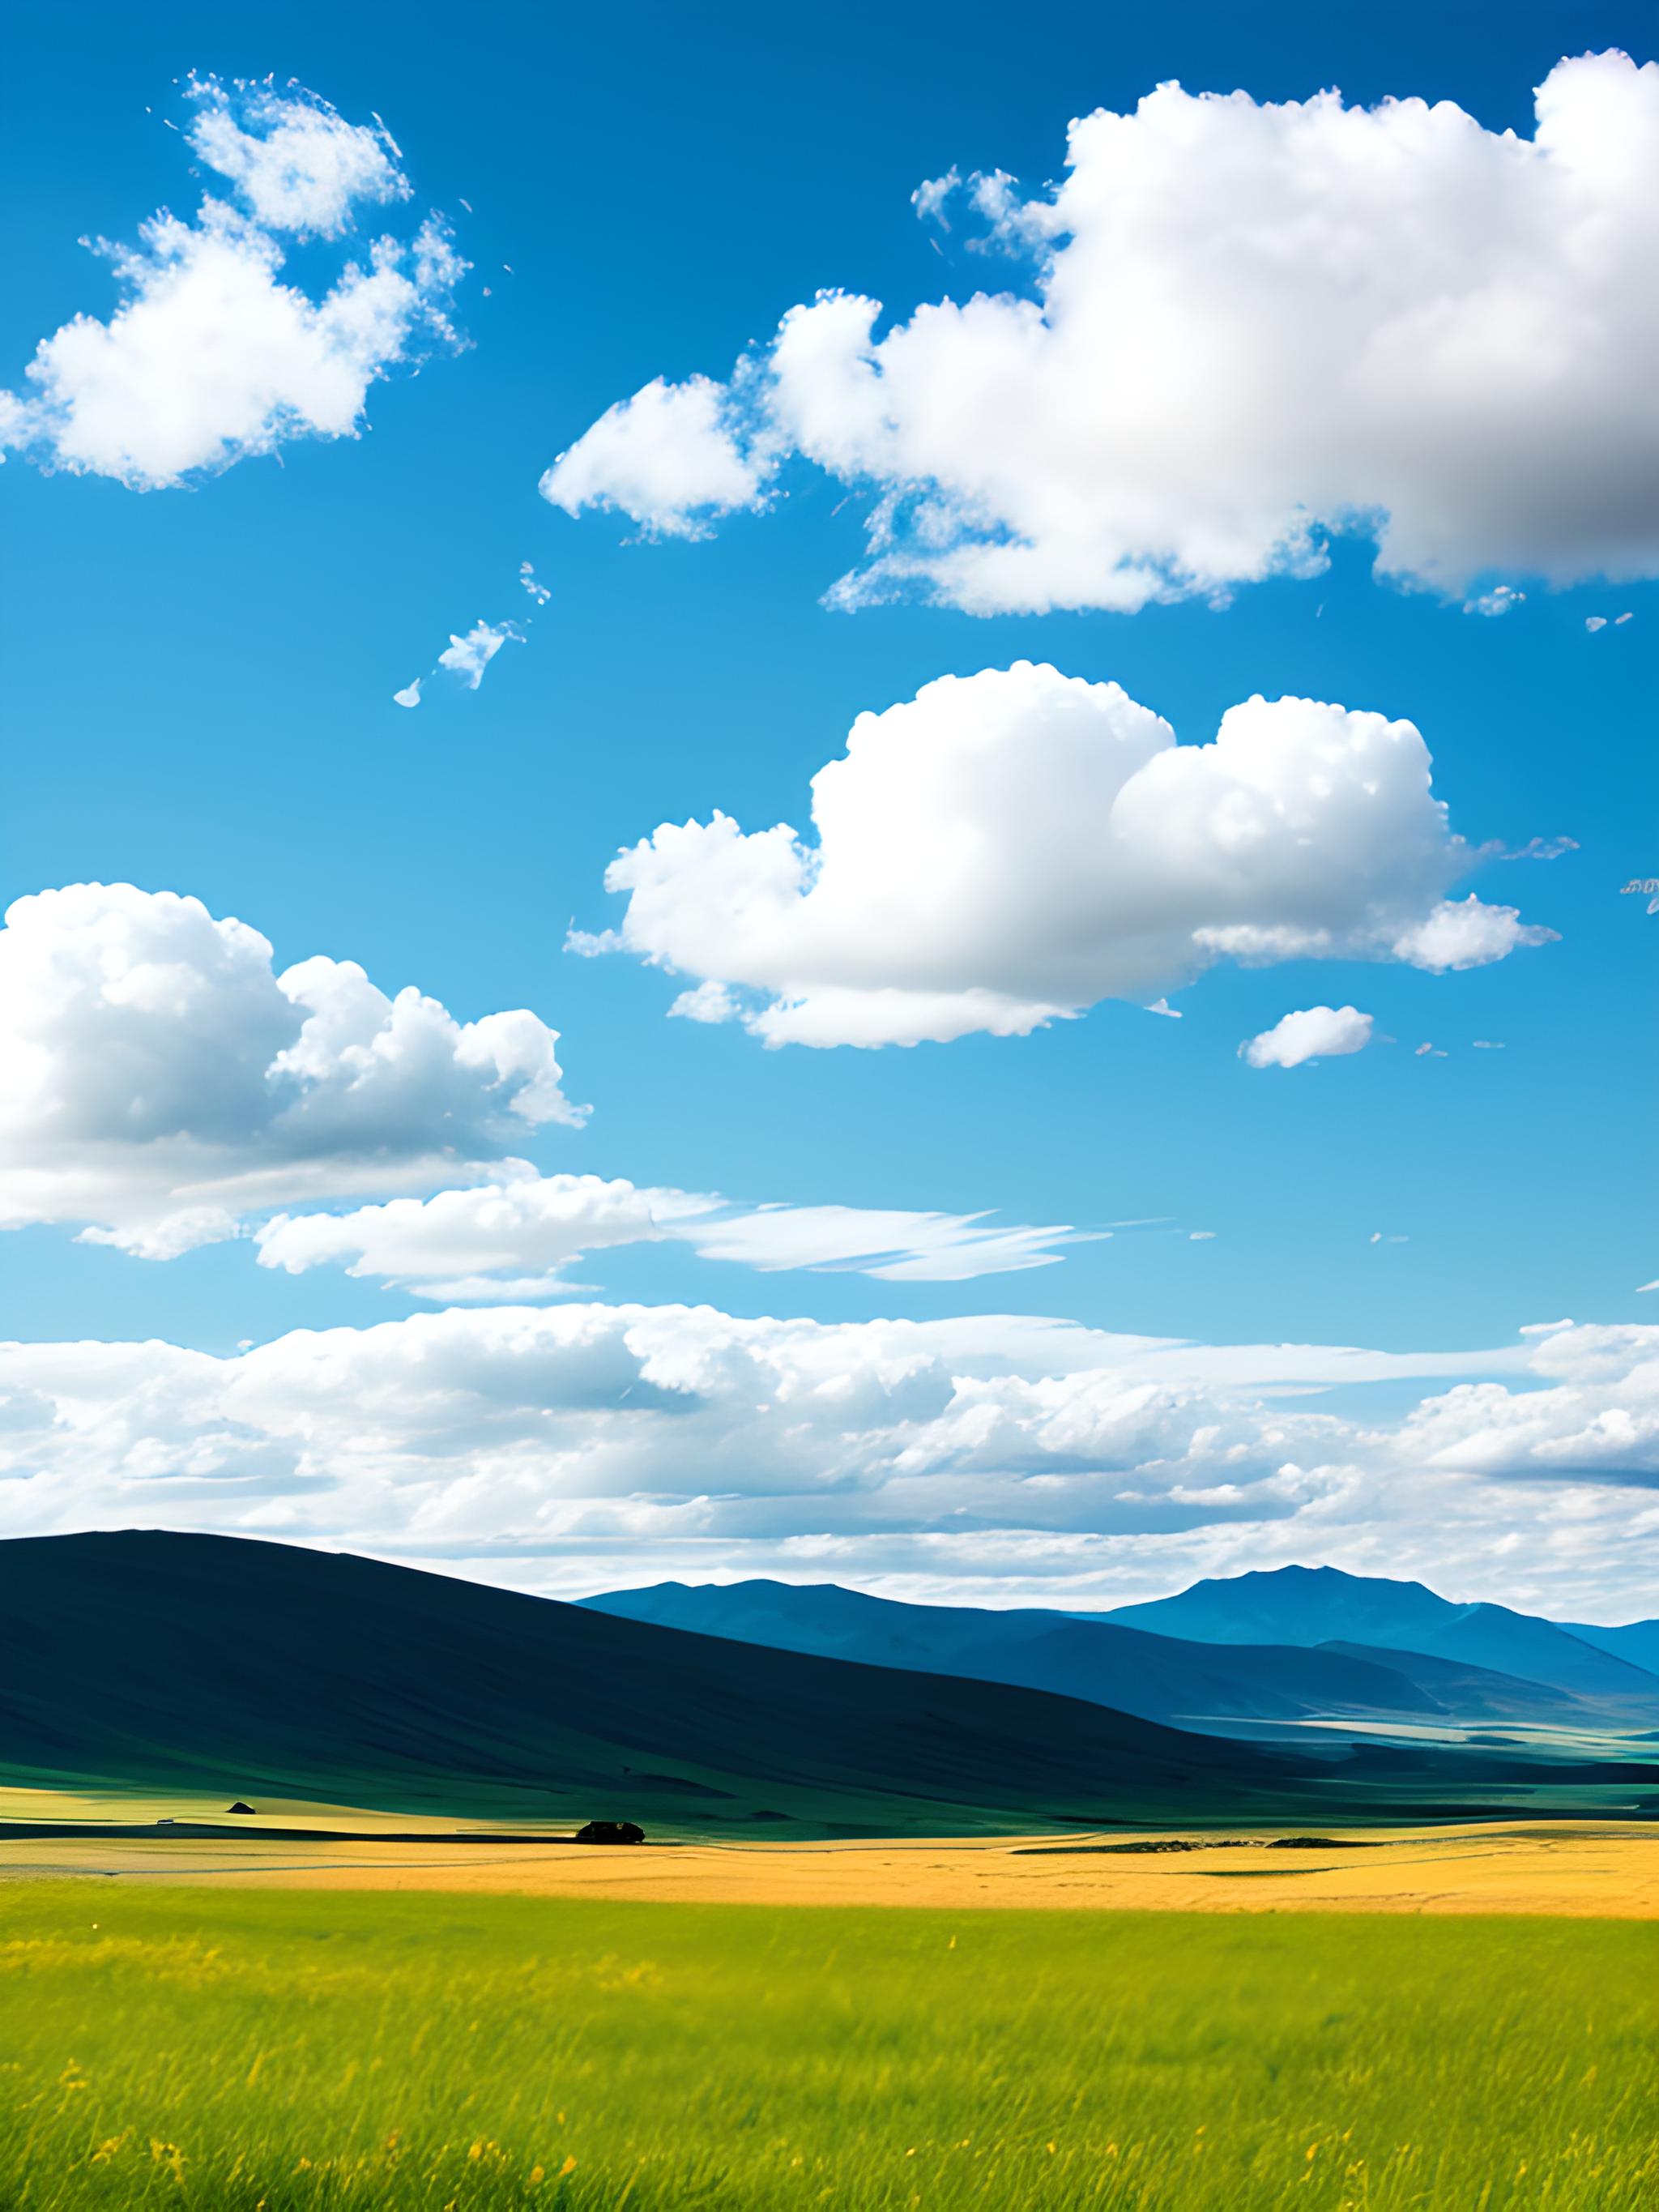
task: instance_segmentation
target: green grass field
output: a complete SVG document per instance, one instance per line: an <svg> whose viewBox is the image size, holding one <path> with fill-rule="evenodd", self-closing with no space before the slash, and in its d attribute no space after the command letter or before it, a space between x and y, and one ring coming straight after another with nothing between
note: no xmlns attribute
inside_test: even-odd
<svg viewBox="0 0 1659 2212"><path fill-rule="evenodd" d="M0 1888L0 2203L13 2208L393 2208L406 2212L559 2206L569 2212L793 2212L793 2208L1134 2207L1140 2212L1589 2212L1659 2203L1659 1929L1638 1923L777 1909L410 1895L137 1890L81 1880Z"/></svg>

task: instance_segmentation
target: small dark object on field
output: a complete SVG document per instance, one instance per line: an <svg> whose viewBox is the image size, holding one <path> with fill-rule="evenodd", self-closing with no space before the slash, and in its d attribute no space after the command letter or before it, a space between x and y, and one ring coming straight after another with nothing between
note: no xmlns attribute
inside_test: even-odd
<svg viewBox="0 0 1659 2212"><path fill-rule="evenodd" d="M1376 1839L1352 1837L1344 1839L1312 1836L1286 1836L1270 1839L1267 1847L1283 1849L1338 1850L1375 1847Z"/></svg>
<svg viewBox="0 0 1659 2212"><path fill-rule="evenodd" d="M591 1820L578 1831L574 1839L580 1843L606 1845L642 1844L645 1839L643 1830L635 1823L629 1821Z"/></svg>
<svg viewBox="0 0 1659 2212"><path fill-rule="evenodd" d="M256 1809L250 1804L239 1799L227 1808L228 1813L234 1814L253 1814Z"/></svg>
<svg viewBox="0 0 1659 2212"><path fill-rule="evenodd" d="M1095 1847L1103 1851L1119 1854L1168 1853L1221 1849L1248 1848L1254 1839L1206 1836L1197 1839L1180 1838L1159 1838L1144 1839Z"/></svg>

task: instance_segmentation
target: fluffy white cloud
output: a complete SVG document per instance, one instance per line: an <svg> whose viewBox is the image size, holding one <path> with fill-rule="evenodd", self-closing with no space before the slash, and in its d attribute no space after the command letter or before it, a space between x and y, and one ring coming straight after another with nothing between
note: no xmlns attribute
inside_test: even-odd
<svg viewBox="0 0 1659 2212"><path fill-rule="evenodd" d="M667 1009L671 1017L686 1018L704 1025L717 1025L739 1018L743 1011L741 1002L724 983L708 980L678 994Z"/></svg>
<svg viewBox="0 0 1659 2212"><path fill-rule="evenodd" d="M325 1264L344 1265L354 1276L382 1278L437 1299L501 1297L500 1279L513 1279L521 1297L532 1279L538 1295L554 1295L565 1289L558 1271L584 1252L656 1238L661 1224L708 1209L719 1202L685 1193L639 1188L628 1181L568 1175L541 1177L523 1168L492 1183L362 1207L344 1214L278 1215L257 1232L260 1265L298 1274Z"/></svg>
<svg viewBox="0 0 1659 2212"><path fill-rule="evenodd" d="M1112 996L1143 1003L1225 957L1256 965L1298 958L1395 959L1435 971L1482 964L1553 933L1522 923L1516 909L1444 896L1478 857L1449 830L1422 738L1413 724L1308 701L1255 699L1228 710L1213 744L1178 746L1170 725L1121 690L1024 664L927 684L914 701L858 718L844 755L812 779L815 845L784 824L746 836L728 816L664 826L611 864L605 884L629 899L617 931L570 940L577 951L623 949L703 981L673 1008L703 1022L738 1015L768 1044L907 1043L980 1031L1018 1035ZM747 1012L737 988L769 994Z"/></svg>
<svg viewBox="0 0 1659 2212"><path fill-rule="evenodd" d="M1516 1393L1495 1382L1464 1383L1413 1410L1400 1435L1399 1450L1430 1469L1543 1480L1559 1474L1659 1486L1659 1328L1633 1325L1575 1327L1566 1322L1540 1334L1530 1359L1541 1387Z"/></svg>
<svg viewBox="0 0 1659 2212"><path fill-rule="evenodd" d="M925 179L911 194L911 203L922 219L936 222L945 230L951 228L946 210L953 195L960 188L963 180L959 171L955 166L939 178Z"/></svg>
<svg viewBox="0 0 1659 2212"><path fill-rule="evenodd" d="M740 1320L711 1309L577 1306L448 1310L364 1330L299 1332L225 1360L158 1343L0 1346L0 1530L14 1534L88 1525L209 1526L455 1561L569 1593L672 1572L769 1572L858 1579L905 1595L968 1598L992 1580L998 1601L1104 1602L1217 1571L1320 1558L1363 1571L1422 1572L1455 1594L1549 1601L1564 1613L1644 1602L1659 1510L1636 1501L1659 1477L1659 1329L1555 1327L1494 1353L1393 1355L1312 1346L1203 1347L997 1316L930 1323ZM1394 1424L1358 1424L1307 1394L1328 1384L1411 1376L1453 1383Z"/></svg>
<svg viewBox="0 0 1659 2212"><path fill-rule="evenodd" d="M584 1176L541 1176L519 1163L516 1170L483 1185L370 1206L343 1214L279 1215L257 1231L260 1264L297 1274L323 1264L343 1264L353 1275L380 1278L434 1300L562 1296L571 1287L559 1271L589 1251L642 1242L690 1243L702 1257L771 1270L848 1268L890 1279L956 1281L1048 1264L1080 1235L1067 1225L988 1227L983 1216L826 1206L737 1206L717 1196Z"/></svg>
<svg viewBox="0 0 1659 2212"><path fill-rule="evenodd" d="M316 956L276 972L270 943L239 920L215 918L193 897L86 884L21 898L7 911L0 945L0 1224L85 1222L96 1239L157 1258L233 1232L238 1213L285 1202L465 1177L543 1123L581 1119L562 1092L556 1033L527 1011L497 1012L464 1024L411 987L387 998L355 963Z"/></svg>
<svg viewBox="0 0 1659 2212"><path fill-rule="evenodd" d="M653 537L704 535L710 519L756 503L769 469L761 454L746 449L726 420L730 396L725 388L703 377L695 377L684 385L670 386L659 378L628 400L616 404L543 475L542 495L574 516L587 506L621 509Z"/></svg>
<svg viewBox="0 0 1659 2212"><path fill-rule="evenodd" d="M1071 125L1065 182L1024 202L1000 172L969 180L967 194L995 245L1035 258L1029 289L927 304L878 336L879 301L834 291L794 308L729 386L656 385L604 417L550 471L543 489L563 507L617 506L654 532L692 532L729 507L756 504L779 453L792 451L876 496L867 563L833 595L849 605L912 588L975 612L1139 605L1322 566L1327 533L1358 528L1376 537L1381 573L1458 596L1494 571L1567 581L1659 574L1658 295L1644 276L1659 249L1659 68L1612 52L1561 61L1537 93L1535 136L1489 131L1452 103L1408 99L1347 108L1335 92L1281 105L1159 86L1130 115L1099 111ZM937 217L955 198L954 173L920 187L918 210Z"/></svg>
<svg viewBox="0 0 1659 2212"><path fill-rule="evenodd" d="M1374 1018L1348 1005L1338 1009L1322 1005L1287 1013L1276 1025L1242 1044L1239 1053L1253 1068L1293 1067L1314 1058L1343 1055L1359 1052L1371 1041Z"/></svg>
<svg viewBox="0 0 1659 2212"><path fill-rule="evenodd" d="M186 134L197 157L233 183L260 225L303 236L337 237L353 223L357 202L383 204L409 199L411 189L398 162L397 149L384 128L349 125L330 105L302 92L277 94L270 83L228 85L210 77L191 79L190 94L201 105Z"/></svg>
<svg viewBox="0 0 1659 2212"><path fill-rule="evenodd" d="M1483 904L1472 892L1462 902L1441 901L1421 920L1403 930L1392 948L1396 957L1412 965L1437 972L1479 967L1503 958L1517 947L1545 941L1553 933L1523 926L1515 908Z"/></svg>
<svg viewBox="0 0 1659 2212"><path fill-rule="evenodd" d="M429 338L453 339L446 304L465 268L440 220L428 216L411 240L375 235L319 297L282 278L285 235L334 239L352 228L358 205L406 199L410 191L383 131L350 125L315 98L206 81L191 87L203 106L188 134L195 153L228 179L241 204L208 196L189 222L163 210L141 227L137 246L101 245L123 295L107 322L82 313L40 343L27 371L33 390L25 399L6 394L0 440L23 447L46 465L112 477L135 489L164 488L301 436L343 437L357 434L370 386L395 365L416 357Z"/></svg>
<svg viewBox="0 0 1659 2212"><path fill-rule="evenodd" d="M329 1263L441 1300L568 1295L562 1270L586 1252L638 1242L684 1241L706 1257L762 1269L852 1267L893 1279L957 1280L1047 1264L1080 1234L1069 1226L990 1225L984 1216L837 1206L739 1206L716 1195L570 1174L545 1176L509 1156L485 1182L483 1166L544 1124L582 1120L562 1091L556 1034L527 1012L493 1014L465 1025L411 988L389 999L354 964L317 957L276 973L268 941L237 920L216 920L196 900L121 886L78 885L17 901L0 933L0 1228L46 1221L82 1224L82 1238L160 1261L241 1233L247 1215L332 1196L460 1184L341 1213L280 1212L256 1231L260 1264L298 1273Z"/></svg>

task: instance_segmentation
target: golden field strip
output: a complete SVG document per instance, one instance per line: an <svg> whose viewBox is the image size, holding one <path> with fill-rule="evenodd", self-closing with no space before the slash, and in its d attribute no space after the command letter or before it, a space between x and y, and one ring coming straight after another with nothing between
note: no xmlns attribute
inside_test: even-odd
<svg viewBox="0 0 1659 2212"><path fill-rule="evenodd" d="M1123 1852L1121 1835L1056 1835L927 1841L682 1842L616 1850L551 1841L503 1844L456 1824L458 1841L397 1841L399 1832L433 1824L348 1808L270 1804L259 1811L273 1826L380 1829L385 1841L273 1840L228 1832L222 1839L72 1836L0 1839L0 1881L74 1876L130 1883L306 1890L419 1891L757 1905L1151 1910L1210 1912L1358 1911L1659 1918L1659 1829L1642 1823L1540 1821L1348 1832L1318 1849L1270 1849L1268 1835L1172 1852ZM0 1793L0 1820L154 1820L157 1807L13 1790ZM197 1821L222 1815L196 1805L177 1807L173 1817Z"/></svg>

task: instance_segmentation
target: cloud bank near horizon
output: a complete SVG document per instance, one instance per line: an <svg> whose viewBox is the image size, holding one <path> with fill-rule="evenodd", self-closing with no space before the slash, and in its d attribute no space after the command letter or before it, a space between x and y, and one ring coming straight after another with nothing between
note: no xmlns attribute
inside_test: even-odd
<svg viewBox="0 0 1659 2212"><path fill-rule="evenodd" d="M854 1581L902 1595L1078 1602L1147 1594L1200 1574L1316 1558L1364 1572L1428 1576L1443 1587L1579 1613L1647 1601L1659 1522L1659 1328L1549 1326L1496 1352L1407 1355L1337 1347L1183 1345L1000 1315L929 1322L739 1319L710 1308L578 1305L452 1310L364 1329L300 1330L228 1359L160 1343L0 1345L0 1534L123 1524L202 1528L434 1559L568 1595L626 1581L732 1571ZM1323 1387L1413 1376L1450 1383L1390 1422L1365 1421L1321 1406Z"/></svg>

